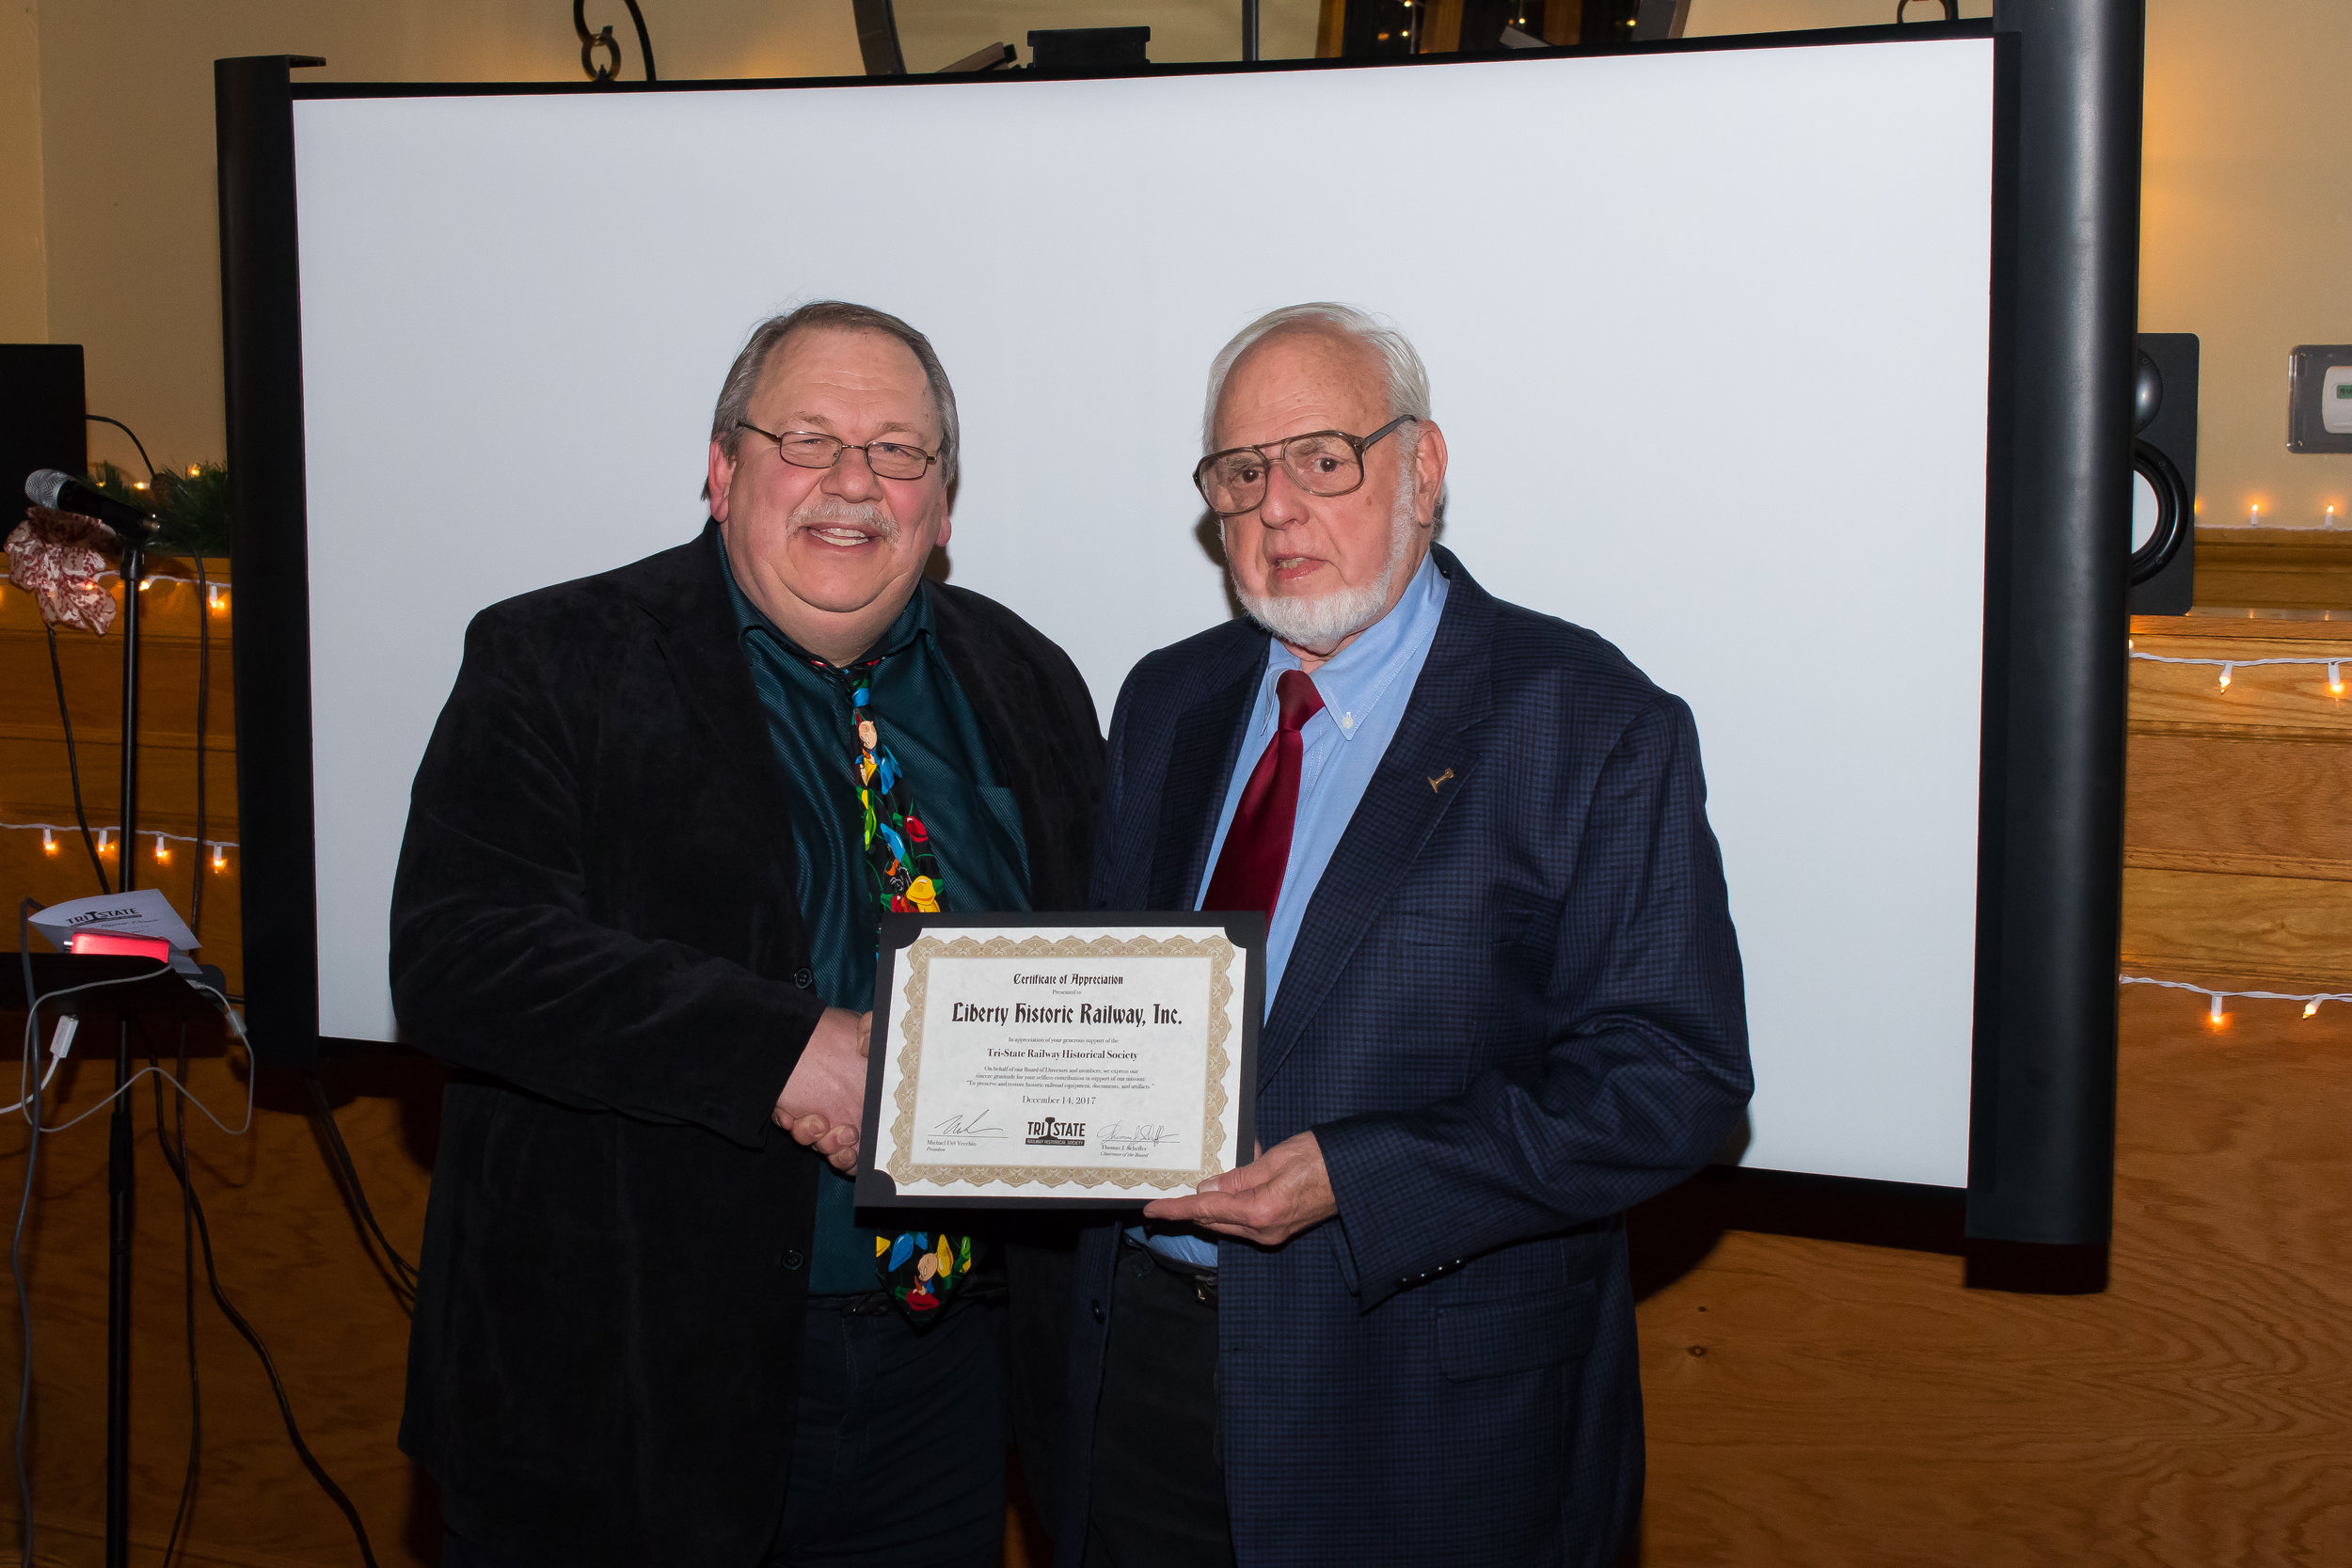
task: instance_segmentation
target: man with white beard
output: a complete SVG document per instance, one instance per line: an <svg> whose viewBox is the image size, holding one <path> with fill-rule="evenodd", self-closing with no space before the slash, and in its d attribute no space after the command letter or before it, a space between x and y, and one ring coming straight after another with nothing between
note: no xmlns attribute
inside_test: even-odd
<svg viewBox="0 0 2352 1568"><path fill-rule="evenodd" d="M1059 1405L1067 1255L992 1248L983 1216L855 1212L847 1176L859 1136L881 913L1083 909L1103 745L1087 687L1066 656L1003 606L924 577L948 535L959 441L954 394L929 341L900 319L863 306L820 301L759 325L724 380L711 422L701 537L623 568L492 606L469 628L465 661L417 778L393 900L392 990L406 1039L452 1065L428 1218L401 1442L439 1481L444 1568L994 1564L1003 1536L1007 1419L1028 1439ZM553 430L530 433L552 461L595 461ZM1032 1443L1029 1468L1042 1489L1053 1466ZM1009 1315L1012 1378L1000 1376Z"/></svg>
<svg viewBox="0 0 2352 1568"><path fill-rule="evenodd" d="M1232 588L1248 615L1150 656L1128 676L1113 720L1091 894L1096 910L1264 910L1269 924L1253 1162L1085 1235L1076 1260L1068 1428L1054 1515L1059 1560L1094 1568L1365 1562L1614 1564L1639 1514L1643 1444L1623 1212L1704 1164L1750 1093L1740 965L1689 712L1593 633L1492 598L1432 536L1449 460L1420 357L1400 332L1350 307L1314 303L1275 311L1243 330L1212 365L1197 486L1219 520ZM1563 461L1549 445L1496 454L1538 468Z"/></svg>

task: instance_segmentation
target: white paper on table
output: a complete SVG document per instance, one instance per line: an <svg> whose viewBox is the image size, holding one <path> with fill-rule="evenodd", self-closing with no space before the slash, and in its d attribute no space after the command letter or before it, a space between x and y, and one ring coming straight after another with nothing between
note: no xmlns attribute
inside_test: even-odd
<svg viewBox="0 0 2352 1568"><path fill-rule="evenodd" d="M101 931L112 934L162 939L183 952L197 948L200 942L160 890L146 888L124 893L93 895L51 906L30 916L30 925L62 951L72 934L79 931Z"/></svg>

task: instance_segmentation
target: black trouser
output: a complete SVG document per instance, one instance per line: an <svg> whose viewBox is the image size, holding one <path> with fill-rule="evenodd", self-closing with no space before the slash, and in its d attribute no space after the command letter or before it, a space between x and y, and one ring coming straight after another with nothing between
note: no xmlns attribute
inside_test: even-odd
<svg viewBox="0 0 2352 1568"><path fill-rule="evenodd" d="M1084 1568L1229 1568L1234 1560L1228 1519L1217 1415L1217 1313L1190 1281L1137 1246L1124 1245L1119 1257L1089 1477L1089 1514Z"/></svg>
<svg viewBox="0 0 2352 1568"><path fill-rule="evenodd" d="M999 1561L1005 1526L1005 1427L1001 1383L1002 1300L953 1299L939 1320L918 1330L895 1308L857 1311L846 1298L812 1297L804 1320L802 1382L789 1479L771 1564L833 1568L992 1568ZM443 1544L442 1568L536 1568L538 1560L494 1554L452 1534Z"/></svg>

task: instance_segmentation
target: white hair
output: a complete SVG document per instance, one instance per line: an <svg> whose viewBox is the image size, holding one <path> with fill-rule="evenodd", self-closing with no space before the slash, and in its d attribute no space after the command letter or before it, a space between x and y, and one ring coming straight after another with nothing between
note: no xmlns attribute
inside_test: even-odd
<svg viewBox="0 0 2352 1568"><path fill-rule="evenodd" d="M1351 338L1374 349L1384 362L1389 394L1389 418L1431 419L1429 381L1424 365L1408 339L1391 322L1350 305L1332 302L1310 302L1278 309L1252 322L1232 338L1215 359L1210 370L1202 430L1203 451L1215 447L1215 420L1222 389L1235 362L1253 345L1279 330L1296 327L1326 330Z"/></svg>

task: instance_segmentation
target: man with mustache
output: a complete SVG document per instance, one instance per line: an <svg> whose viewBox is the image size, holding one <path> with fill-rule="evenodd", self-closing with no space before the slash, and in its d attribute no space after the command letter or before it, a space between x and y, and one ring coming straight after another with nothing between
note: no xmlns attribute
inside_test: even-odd
<svg viewBox="0 0 2352 1568"><path fill-rule="evenodd" d="M1449 459L1420 358L1402 334L1352 308L1320 303L1274 311L1237 335L1212 366L1198 488L1220 521L1232 588L1249 615L1149 656L1128 678L1114 715L1092 895L1097 910L1266 910L1267 1006L1258 1053L1258 1158L1128 1222L1089 1228L1077 1255L1069 1438L1055 1533L1064 1557L1095 1568L1369 1562L1615 1564L1637 1518L1644 1455L1623 1212L1706 1162L1750 1094L1740 970L1689 712L1596 635L1492 597L1433 536ZM1506 445L1492 460L1549 466L1556 449Z"/></svg>
<svg viewBox="0 0 2352 1568"><path fill-rule="evenodd" d="M928 340L894 315L822 301L761 324L726 376L712 421L702 537L612 572L525 595L483 612L416 782L393 903L392 987L405 1037L452 1066L424 1244L402 1443L439 1481L447 1568L995 1562L1003 1530L1006 1418L1033 1436L1037 1401L1057 1407L1062 1361L1022 1356L1061 1338L1062 1276L1013 1291L1015 1378L1000 1377L1006 1265L962 1218L855 1212L849 1180L860 1130L879 914L1084 908L1102 746L1088 689L1064 654L1003 607L923 575L949 533L959 436L953 391Z"/></svg>

